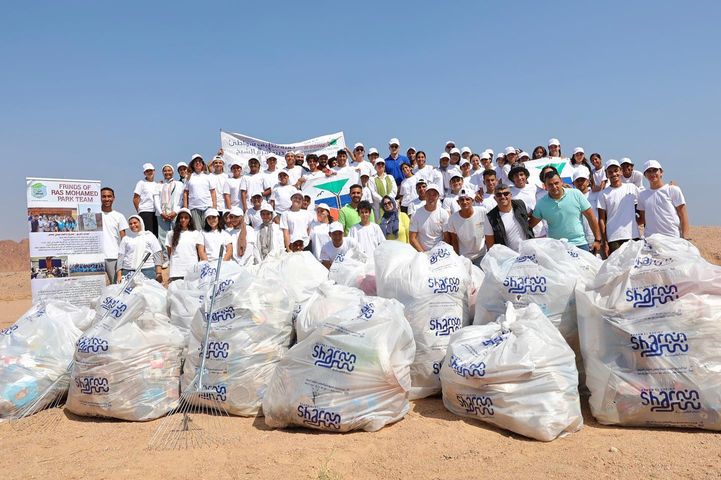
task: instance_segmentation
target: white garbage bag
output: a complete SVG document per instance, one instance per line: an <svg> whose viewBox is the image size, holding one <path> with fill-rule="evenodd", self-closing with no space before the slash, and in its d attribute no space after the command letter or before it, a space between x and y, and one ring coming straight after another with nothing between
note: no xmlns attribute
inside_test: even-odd
<svg viewBox="0 0 721 480"><path fill-rule="evenodd" d="M302 341L314 330L323 324L327 318L351 306L356 305L363 301L365 296L363 292L357 288L336 284L331 281L328 281L318 287L315 292L307 301L303 303L295 318L294 326L298 343Z"/></svg>
<svg viewBox="0 0 721 480"><path fill-rule="evenodd" d="M75 343L89 326L94 316L94 311L86 307L79 307L65 301L55 300L48 300L35 304L12 325L5 329L0 329L0 418L17 416L24 407L28 407L49 389L53 383L66 373L73 357ZM37 410L43 408L68 389L68 380L59 383L53 392L48 392L45 396L47 400L44 405L38 405Z"/></svg>
<svg viewBox="0 0 721 480"><path fill-rule="evenodd" d="M123 312L121 316L112 319L112 328L103 328L96 324L77 341L66 408L77 415L115 418L132 421L151 420L163 416L176 406L179 396L179 382L181 363L181 353L186 341L183 332L171 324L167 313L167 303L164 288L157 282L138 275L124 295L114 299L114 308ZM110 294L107 290L98 303L100 310Z"/></svg>
<svg viewBox="0 0 721 480"><path fill-rule="evenodd" d="M330 268L329 274L329 278L338 284L358 288L368 295L376 295L376 284L374 262L374 258L367 255L357 248L350 248L346 253L337 255Z"/></svg>
<svg viewBox="0 0 721 480"><path fill-rule="evenodd" d="M418 253L409 245L398 242L384 242L375 251L376 279L379 296L398 299L405 307L405 316L412 328L416 344L416 357L411 369L412 386L409 399L422 398L440 392L441 386L439 376L441 366L451 334L470 323L472 317L468 305L471 287L471 263L467 258L457 255L449 244L440 243L428 252Z"/></svg>
<svg viewBox="0 0 721 480"><path fill-rule="evenodd" d="M483 325L466 327L452 336L441 371L443 402L448 410L458 415L482 420L531 438L548 442L563 434L579 430L583 424L574 354L555 327L534 303L516 310L509 301L506 313L493 322Z"/></svg>
<svg viewBox="0 0 721 480"><path fill-rule="evenodd" d="M267 426L278 428L294 425L334 432L345 432L353 430L376 431L386 425L402 419L409 410L408 394L411 384L409 372L415 350L412 332L403 314L403 306L396 301L373 297L365 297L358 305L350 306L327 319L321 327L314 330L302 341L295 345L278 364L263 401L263 410Z"/></svg>
<svg viewBox="0 0 721 480"><path fill-rule="evenodd" d="M640 426L692 427L721 431L721 267L706 262L695 247L683 239L653 235L644 240L627 242L605 262L594 282L577 290L580 337L586 372L586 383L591 392L590 403L592 413L599 423Z"/></svg>
<svg viewBox="0 0 721 480"><path fill-rule="evenodd" d="M566 241L546 238L523 241L517 253L504 245L494 245L484 257L480 265L485 274L484 281L477 296L474 323L480 325L493 321L506 310L506 302L512 302L517 309L535 303L559 330L570 345L577 350L577 317L574 291L577 283L586 283L592 281L601 265L602 261L590 253L577 248Z"/></svg>
<svg viewBox="0 0 721 480"><path fill-rule="evenodd" d="M267 384L277 363L289 348L292 331L291 317L292 301L284 286L287 280L268 270L262 278L246 271L237 278L221 281L210 318L211 326L205 365L207 372L203 378L203 387L218 392L212 397L201 398L193 397L193 401L200 405L214 406L216 400L230 413L236 415L254 415L258 413ZM191 333L181 380L183 393L197 384L203 352L202 345L210 301L207 297L203 308L196 313L192 322Z"/></svg>

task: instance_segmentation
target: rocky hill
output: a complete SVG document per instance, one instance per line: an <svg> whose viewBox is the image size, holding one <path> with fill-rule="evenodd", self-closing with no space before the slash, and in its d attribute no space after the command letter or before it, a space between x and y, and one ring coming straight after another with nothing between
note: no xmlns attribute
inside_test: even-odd
<svg viewBox="0 0 721 480"><path fill-rule="evenodd" d="M29 271L30 267L28 239L24 239L19 242L17 242L10 240L0 240L0 272L14 272Z"/></svg>

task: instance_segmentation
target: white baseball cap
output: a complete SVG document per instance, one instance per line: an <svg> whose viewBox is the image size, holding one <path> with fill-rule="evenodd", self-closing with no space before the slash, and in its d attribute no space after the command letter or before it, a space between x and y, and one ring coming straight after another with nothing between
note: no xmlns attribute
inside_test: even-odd
<svg viewBox="0 0 721 480"><path fill-rule="evenodd" d="M662 166L661 165L657 160L649 160L644 163L643 168L644 174L648 169L655 168L661 170L662 170Z"/></svg>
<svg viewBox="0 0 721 480"><path fill-rule="evenodd" d="M631 159L627 157L624 157L620 159L620 164L622 165L626 163L633 165L635 164L631 161Z"/></svg>
<svg viewBox="0 0 721 480"><path fill-rule="evenodd" d="M215 155L213 159L213 162L217 161L221 161L221 162L225 163L223 157L219 155Z"/></svg>
<svg viewBox="0 0 721 480"><path fill-rule="evenodd" d="M470 161L467 159L463 159L459 162L459 166L462 167L465 165L470 165Z"/></svg>
<svg viewBox="0 0 721 480"><path fill-rule="evenodd" d="M373 154L379 154L378 150L374 147L373 147L369 149L368 154L369 156Z"/></svg>
<svg viewBox="0 0 721 480"><path fill-rule="evenodd" d="M460 190L457 196L457 199L466 198L474 198L471 192L464 188Z"/></svg>
<svg viewBox="0 0 721 480"><path fill-rule="evenodd" d="M243 210L238 206L234 206L230 209L229 213L230 215L237 216L244 216Z"/></svg>
<svg viewBox="0 0 721 480"><path fill-rule="evenodd" d="M382 158L378 158L377 160L376 158L375 165L381 164L384 164L385 166L385 160Z"/></svg>
<svg viewBox="0 0 721 480"><path fill-rule="evenodd" d="M143 165L143 172L150 170L155 170L155 167L150 163L146 163L144 164Z"/></svg>
<svg viewBox="0 0 721 480"><path fill-rule="evenodd" d="M315 209L323 209L328 211L329 213L330 211L330 207L325 203L321 203L316 205L315 204Z"/></svg>
<svg viewBox="0 0 721 480"><path fill-rule="evenodd" d="M354 150L358 148L360 148L365 149L364 145L361 143L355 143L354 146Z"/></svg>
<svg viewBox="0 0 721 480"><path fill-rule="evenodd" d="M274 210L272 206L267 202L263 201L261 205L259 210L260 212L267 211L267 212L274 213Z"/></svg>
<svg viewBox="0 0 721 480"><path fill-rule="evenodd" d="M187 163L181 161L176 164L176 169L179 169L181 167L188 167Z"/></svg>
<svg viewBox="0 0 721 480"><path fill-rule="evenodd" d="M505 154L503 152L499 152L497 156L496 155L497 159L500 158L505 158Z"/></svg>
<svg viewBox="0 0 721 480"><path fill-rule="evenodd" d="M191 158L190 162L194 161L196 159L204 160L202 156L199 154L196 153L192 155Z"/></svg>
<svg viewBox="0 0 721 480"><path fill-rule="evenodd" d="M406 150L406 151L413 150L415 152L417 151L415 147L411 146L409 146Z"/></svg>
<svg viewBox="0 0 721 480"><path fill-rule="evenodd" d="M574 155L578 153L585 153L584 149L581 147L576 147L575 149L574 147L573 153Z"/></svg>
<svg viewBox="0 0 721 480"><path fill-rule="evenodd" d="M446 142L445 146L447 147L451 145L455 146L455 142L451 140L450 140Z"/></svg>
<svg viewBox="0 0 721 480"><path fill-rule="evenodd" d="M550 138L548 142L548 146L554 146L552 145L559 146L561 145L559 140L556 138Z"/></svg>
<svg viewBox="0 0 721 480"><path fill-rule="evenodd" d="M572 179L574 182L579 178L588 179L587 169L585 168L579 168L575 170L573 174Z"/></svg>
<svg viewBox="0 0 721 480"><path fill-rule="evenodd" d="M460 150L457 148L455 147L450 150L450 154L461 154Z"/></svg>
<svg viewBox="0 0 721 480"><path fill-rule="evenodd" d="M433 189L434 190L440 194L443 190L437 185L433 183L429 183L428 185L427 183L426 191Z"/></svg>
<svg viewBox="0 0 721 480"><path fill-rule="evenodd" d="M290 244L294 243L298 241L303 241L304 245L305 245L308 239L307 235L306 235L301 231L297 231L296 229L290 237Z"/></svg>
<svg viewBox="0 0 721 480"><path fill-rule="evenodd" d="M213 208L208 208L204 213L204 219L206 219L211 216L219 216L219 211Z"/></svg>
<svg viewBox="0 0 721 480"><path fill-rule="evenodd" d="M489 149L484 150L484 153L488 153L491 157L492 156L494 155L494 151L492 149L488 148Z"/></svg>
<svg viewBox="0 0 721 480"><path fill-rule="evenodd" d="M440 155L440 159L445 159L443 158L450 159L450 155L446 152L445 152Z"/></svg>
<svg viewBox="0 0 721 480"><path fill-rule="evenodd" d="M242 164L239 160L235 160L231 162L230 166L232 167L234 166L238 166L242 168L243 165Z"/></svg>
<svg viewBox="0 0 721 480"><path fill-rule="evenodd" d="M461 148L461 153L472 153L472 150L467 146L465 146Z"/></svg>
<svg viewBox="0 0 721 480"><path fill-rule="evenodd" d="M400 146L400 142L399 139L394 137L395 138L391 138L388 143L389 146L394 144Z"/></svg>
<svg viewBox="0 0 721 480"><path fill-rule="evenodd" d="M335 221L330 224L329 229L329 233L338 232L344 232L344 228L342 223Z"/></svg>
<svg viewBox="0 0 721 480"><path fill-rule="evenodd" d="M373 167L371 163L369 162L364 162L359 165L358 169L359 171L359 175L361 176L365 175L370 176L373 174Z"/></svg>
<svg viewBox="0 0 721 480"><path fill-rule="evenodd" d="M515 147L511 146L509 146L504 149L505 155L513 154L515 154L517 153Z"/></svg>
<svg viewBox="0 0 721 480"><path fill-rule="evenodd" d="M303 195L302 191L298 190L296 191L294 191L290 197L291 199L296 196L300 196L302 201Z"/></svg>
<svg viewBox="0 0 721 480"><path fill-rule="evenodd" d="M491 155L488 151L484 151L479 158L489 160L491 159Z"/></svg>
<svg viewBox="0 0 721 480"><path fill-rule="evenodd" d="M530 158L529 154L527 152L523 151L521 151L518 155L518 157L519 159L524 157L526 158Z"/></svg>
<svg viewBox="0 0 721 480"><path fill-rule="evenodd" d="M614 159L610 159L606 162L605 167L606 170L612 166L616 166L620 167L619 161Z"/></svg>

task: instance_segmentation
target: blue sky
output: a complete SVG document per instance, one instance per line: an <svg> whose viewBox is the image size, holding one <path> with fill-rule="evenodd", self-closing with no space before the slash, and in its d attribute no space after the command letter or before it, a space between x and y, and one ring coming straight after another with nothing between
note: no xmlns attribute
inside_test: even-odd
<svg viewBox="0 0 721 480"><path fill-rule="evenodd" d="M349 143L359 141L386 151L388 137L399 137L403 146L414 145L436 159L448 138L477 150L515 145L528 150L557 136L567 154L577 145L608 158L631 157L639 167L648 158L658 159L665 167L665 179L678 181L686 196L692 224L721 224L714 207L719 176L718 133L721 122L721 29L721 2L682 3L666 1L602 2L268 2L244 6L237 2L16 2L4 5L0 33L0 150L6 162L6 176L0 195L6 217L0 238L20 239L26 236L24 178L30 176L57 178L99 179L117 191L116 209L131 214L132 189L141 176L141 164L187 161L193 152L211 156L219 146L219 128L283 143L343 130Z"/></svg>

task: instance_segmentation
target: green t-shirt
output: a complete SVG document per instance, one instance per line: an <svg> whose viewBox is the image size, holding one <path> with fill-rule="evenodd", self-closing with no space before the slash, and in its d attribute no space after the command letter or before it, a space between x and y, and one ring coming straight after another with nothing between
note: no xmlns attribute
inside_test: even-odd
<svg viewBox="0 0 721 480"><path fill-rule="evenodd" d="M360 217L356 209L349 204L347 204L340 209L339 213L339 217L338 221L344 226L344 236L347 236L350 229L353 225L360 223ZM371 223L375 222L374 215L373 211L371 211L370 221Z"/></svg>
<svg viewBox="0 0 721 480"><path fill-rule="evenodd" d="M564 238L574 245L583 245L587 244L583 225L582 212L592 207L580 190L564 188L564 194L560 199L556 200L547 195L539 199L532 214L536 218L547 221L548 227L548 237L556 239Z"/></svg>

